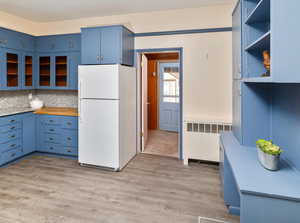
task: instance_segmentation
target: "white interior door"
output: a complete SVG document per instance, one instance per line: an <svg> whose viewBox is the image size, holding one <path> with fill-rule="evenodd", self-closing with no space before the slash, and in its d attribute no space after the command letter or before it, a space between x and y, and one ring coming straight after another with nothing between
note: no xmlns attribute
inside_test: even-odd
<svg viewBox="0 0 300 223"><path fill-rule="evenodd" d="M142 63L141 61L142 66L141 70L142 70L141 74L142 78L141 77L142 81L142 134L143 132L142 139L142 151L144 151L147 143L148 135L148 69L147 64L148 66L148 60L147 58L143 53L142 58Z"/></svg>
<svg viewBox="0 0 300 223"><path fill-rule="evenodd" d="M106 100L84 99L80 99L80 105L81 109L79 125L79 162L85 164L107 167L115 169L119 168L119 100Z"/></svg>

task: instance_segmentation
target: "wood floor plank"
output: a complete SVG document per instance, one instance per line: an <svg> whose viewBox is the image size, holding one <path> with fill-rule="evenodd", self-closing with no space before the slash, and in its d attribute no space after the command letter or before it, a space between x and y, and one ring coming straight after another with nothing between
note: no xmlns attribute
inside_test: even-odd
<svg viewBox="0 0 300 223"><path fill-rule="evenodd" d="M220 193L220 185L217 166L193 163L188 167L184 166L177 159L145 154L140 154L121 172L116 173L97 169L85 168L78 165L77 161L62 158L42 156L31 156L5 168L0 168L0 222L7 223L41 223L142 223L197 223L198 216L202 216L227 221L231 223L238 223L239 219L234 216L228 215Z"/></svg>

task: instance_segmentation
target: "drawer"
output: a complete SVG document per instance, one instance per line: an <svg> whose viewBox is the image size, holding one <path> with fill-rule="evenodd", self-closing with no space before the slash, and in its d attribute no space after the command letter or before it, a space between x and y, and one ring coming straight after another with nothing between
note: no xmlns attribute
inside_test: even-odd
<svg viewBox="0 0 300 223"><path fill-rule="evenodd" d="M17 139L21 138L21 130L12 130L14 131L10 131L5 133L0 134L0 144L3 143L4 143Z"/></svg>
<svg viewBox="0 0 300 223"><path fill-rule="evenodd" d="M23 154L21 148L15 148L17 149L13 149L5 152L1 154L1 164L4 164L16 159L22 156Z"/></svg>
<svg viewBox="0 0 300 223"><path fill-rule="evenodd" d="M78 148L76 147L62 147L61 146L60 151L59 153L64 155L77 156L78 156Z"/></svg>
<svg viewBox="0 0 300 223"><path fill-rule="evenodd" d="M41 137L42 142L48 143L52 143L59 144L61 143L61 135L57 134L49 134L45 133L47 134L42 134L42 139Z"/></svg>
<svg viewBox="0 0 300 223"><path fill-rule="evenodd" d="M0 126L8 125L11 124L19 123L21 120L19 116L7 116L5 117L1 117L0 120Z"/></svg>
<svg viewBox="0 0 300 223"><path fill-rule="evenodd" d="M53 125L43 125L41 130L42 130L43 133L57 134L61 134L62 132L62 131L61 127Z"/></svg>
<svg viewBox="0 0 300 223"><path fill-rule="evenodd" d="M67 129L78 129L78 118L76 117L63 117L62 120L61 125L62 123L62 128Z"/></svg>
<svg viewBox="0 0 300 223"><path fill-rule="evenodd" d="M78 145L78 131L74 130L76 131L70 130L66 130L64 131L63 132L63 133L61 137L61 142L63 146L68 146L77 147Z"/></svg>
<svg viewBox="0 0 300 223"><path fill-rule="evenodd" d="M43 124L50 125L60 125L61 123L61 118L60 120L59 116L52 116L46 115L42 115L40 116L40 120Z"/></svg>
<svg viewBox="0 0 300 223"><path fill-rule="evenodd" d="M13 124L2 126L0 126L0 134L3 133L4 133L15 130L20 129L21 129L21 122L18 122Z"/></svg>
<svg viewBox="0 0 300 223"><path fill-rule="evenodd" d="M38 151L46 152L51 153L58 153L58 152L60 149L59 145L52 143L45 143L41 145L39 149L38 147Z"/></svg>
<svg viewBox="0 0 300 223"><path fill-rule="evenodd" d="M3 152L18 148L19 147L21 147L21 142L22 142L20 138L15 140L14 140L1 144L0 145L0 152Z"/></svg>

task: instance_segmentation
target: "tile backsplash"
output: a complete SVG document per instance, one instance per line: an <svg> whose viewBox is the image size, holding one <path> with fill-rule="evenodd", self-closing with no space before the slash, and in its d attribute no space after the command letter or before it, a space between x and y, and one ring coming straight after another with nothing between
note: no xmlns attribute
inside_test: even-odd
<svg viewBox="0 0 300 223"><path fill-rule="evenodd" d="M78 103L77 99L78 93L77 91L52 90L51 90L26 90L22 91L0 91L0 109L3 108L22 107L30 107L29 103L28 94L32 93L34 98L37 97L44 102L45 106L50 107L77 107Z"/></svg>
<svg viewBox="0 0 300 223"><path fill-rule="evenodd" d="M52 90L36 90L34 96L34 97L38 97L39 99L43 101L46 107L76 107L74 108L78 107L78 92L76 91L53 90Z"/></svg>
<svg viewBox="0 0 300 223"><path fill-rule="evenodd" d="M27 90L25 91L0 91L0 109L10 108L17 107L24 108L22 107L27 107L31 106L29 104L28 94L30 93L34 94L34 91L32 90Z"/></svg>

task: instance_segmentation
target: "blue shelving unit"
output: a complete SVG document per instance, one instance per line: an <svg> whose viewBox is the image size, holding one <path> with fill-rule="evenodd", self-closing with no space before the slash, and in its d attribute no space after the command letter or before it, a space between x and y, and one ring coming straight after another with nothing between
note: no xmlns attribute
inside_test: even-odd
<svg viewBox="0 0 300 223"><path fill-rule="evenodd" d="M300 152L299 148L300 140L300 75L298 69L300 48L298 43L300 38L300 30L296 28L300 17L300 1L296 0L240 0L233 14L233 134L223 134L221 138L222 151L220 168L225 202L231 214L240 214L241 223L263 223L267 222L278 223L286 222L293 223L299 223L300 203L299 189L300 175ZM267 171L258 162L255 142L259 139L272 140L283 148L284 152L281 157L281 169L276 172ZM263 64L262 52L266 50L270 51L271 61L271 72L269 77L261 77L266 71Z"/></svg>

